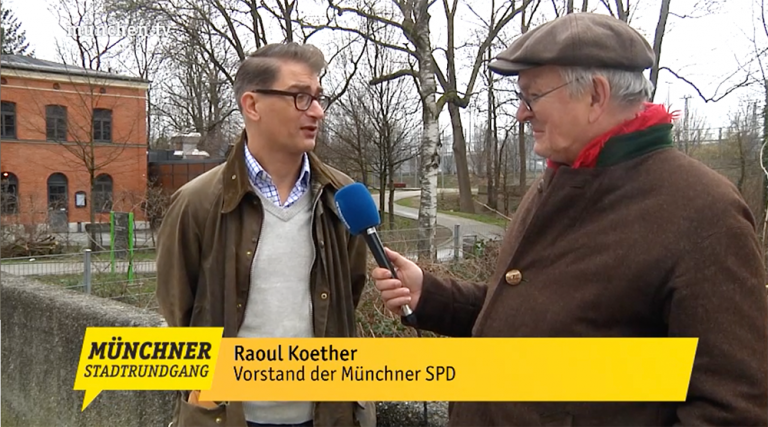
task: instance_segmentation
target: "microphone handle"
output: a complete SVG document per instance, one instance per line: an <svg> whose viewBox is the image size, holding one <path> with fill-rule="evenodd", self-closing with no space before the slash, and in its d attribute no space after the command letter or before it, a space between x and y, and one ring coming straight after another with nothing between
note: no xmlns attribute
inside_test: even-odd
<svg viewBox="0 0 768 427"><path fill-rule="evenodd" d="M384 251L384 247L375 228L371 227L365 231L364 236L373 255L376 262L379 267L386 268L390 271L393 278L397 278L396 270ZM412 326L415 326L415 317L411 308L406 304L401 307L404 316Z"/></svg>

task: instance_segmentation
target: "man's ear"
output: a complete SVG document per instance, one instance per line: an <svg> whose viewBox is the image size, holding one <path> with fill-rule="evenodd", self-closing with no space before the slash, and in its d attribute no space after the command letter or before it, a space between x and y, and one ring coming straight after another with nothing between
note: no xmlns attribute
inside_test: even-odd
<svg viewBox="0 0 768 427"><path fill-rule="evenodd" d="M260 118L260 114L259 110L260 106L258 97L254 93L250 92L246 92L241 96L240 100L242 108L242 114L247 118L253 121L258 121Z"/></svg>
<svg viewBox="0 0 768 427"><path fill-rule="evenodd" d="M608 107L611 96L611 89L609 83L605 77L598 75L592 79L589 119L591 123L596 122L604 113Z"/></svg>

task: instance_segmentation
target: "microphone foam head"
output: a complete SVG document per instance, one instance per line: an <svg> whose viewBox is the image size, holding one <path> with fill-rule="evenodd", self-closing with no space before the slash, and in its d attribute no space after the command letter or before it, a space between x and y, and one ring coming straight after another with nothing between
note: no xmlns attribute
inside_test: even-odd
<svg viewBox="0 0 768 427"><path fill-rule="evenodd" d="M335 202L340 215L351 234L357 235L365 231L366 229L379 226L381 221L376 205L368 189L362 183L355 183L344 186L335 193Z"/></svg>

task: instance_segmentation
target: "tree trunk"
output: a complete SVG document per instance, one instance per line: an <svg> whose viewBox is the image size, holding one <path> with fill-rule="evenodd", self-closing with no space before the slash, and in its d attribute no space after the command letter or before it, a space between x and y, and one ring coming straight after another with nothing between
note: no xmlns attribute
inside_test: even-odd
<svg viewBox="0 0 768 427"><path fill-rule="evenodd" d="M526 157L525 134L525 124L522 122L518 122L518 135L519 155L520 163L519 186L519 194L524 194L527 186L527 179L526 174L527 164Z"/></svg>
<svg viewBox="0 0 768 427"><path fill-rule="evenodd" d="M526 171L527 167L525 139L525 124L518 121L518 151L520 163L519 180L519 193L524 194L527 184ZM525 34L529 29L530 21L526 22L526 12L524 9L521 14L521 34Z"/></svg>
<svg viewBox="0 0 768 427"><path fill-rule="evenodd" d="M437 116L435 65L432 60L428 9L429 1L425 0L419 0L417 5L415 29L416 39L416 50L419 66L418 78L422 109L423 128L420 157L420 185L421 189L419 215L419 260L423 262L436 259L435 234L437 207L437 185L439 162L438 142L439 132Z"/></svg>
<svg viewBox="0 0 768 427"><path fill-rule="evenodd" d="M739 161L739 175L736 186L739 192L743 195L745 190L743 188L746 177L746 155L744 146L746 137L746 131L740 130L737 135L736 140L738 145Z"/></svg>
<svg viewBox="0 0 768 427"><path fill-rule="evenodd" d="M151 146L151 142L152 114L151 91L152 90L147 90L146 94L147 100L147 129L146 133L147 139L147 144L148 150Z"/></svg>
<svg viewBox="0 0 768 427"><path fill-rule="evenodd" d="M95 211L96 207L93 201L94 190L95 184L95 172L93 167L89 167L90 196L91 201L90 205L89 214L89 220L91 225L90 229L89 238L89 247L93 252L98 250L96 242L96 233L97 233L95 225L96 223L95 219L96 215Z"/></svg>
<svg viewBox="0 0 768 427"><path fill-rule="evenodd" d="M657 22L653 45L653 50L656 56L656 61L652 67L650 73L650 79L653 85L651 100L653 100L655 96L657 84L660 65L661 50L663 38L665 33L665 29L670 9L670 0L662 0L659 18Z"/></svg>
<svg viewBox="0 0 768 427"><path fill-rule="evenodd" d="M494 207L493 202L495 198L496 190L498 181L494 179L494 169L493 167L494 155L492 143L492 129L491 122L489 119L487 123L485 138L485 145L486 157L485 161L486 165L485 169L487 193L487 199L489 206ZM489 109L488 117L490 120L491 113Z"/></svg>
<svg viewBox="0 0 768 427"><path fill-rule="evenodd" d="M388 217L389 229L394 231L395 227L394 204L395 191L393 175L394 177L394 169L390 166L388 173L390 187L389 187L388 210L389 214Z"/></svg>
<svg viewBox="0 0 768 427"><path fill-rule="evenodd" d="M494 180L494 169L493 167L495 154L495 150L493 146L493 125L494 117L496 113L493 107L495 102L494 97L493 72L488 68L488 95L486 137L486 154L487 199L488 205L492 208L496 209L497 193L497 188L498 180ZM492 59L490 49L488 53L489 62Z"/></svg>
<svg viewBox="0 0 768 427"><path fill-rule="evenodd" d="M499 181L500 170L499 166L500 154L498 145L498 121L497 106L495 100L495 96L491 95L491 101L489 108L491 113L490 122L491 134L490 132L491 144L492 162L488 167L493 169L494 185L492 192L489 188L488 197L488 205L494 209L498 209Z"/></svg>
<svg viewBox="0 0 768 427"><path fill-rule="evenodd" d="M459 208L461 212L474 213L474 207L468 170L468 165L466 151L466 145L460 113L459 107L453 103L448 103L448 108L451 121L453 136L453 150L459 188Z"/></svg>
<svg viewBox="0 0 768 427"><path fill-rule="evenodd" d="M448 107L453 133L453 150L459 188L459 210L463 212L474 213L474 204L472 197L467 158L466 145L460 113L457 96L457 73L455 59L455 16L457 3L455 1L453 10L449 9L448 2L444 2L447 25L447 48L445 52L447 61L447 81L449 88L443 88L454 92L454 97L448 101Z"/></svg>
<svg viewBox="0 0 768 427"><path fill-rule="evenodd" d="M386 186L387 180L386 171L382 169L378 175L379 181L379 214L380 218L384 218L384 212L386 204L386 200L385 197L387 193L387 184ZM391 211L389 213L391 216Z"/></svg>
<svg viewBox="0 0 768 427"><path fill-rule="evenodd" d="M509 216L509 190L508 181L509 161L508 163L509 156L505 155L503 160L504 164L503 171L503 185L502 189L503 193L503 211L505 216Z"/></svg>
<svg viewBox="0 0 768 427"><path fill-rule="evenodd" d="M763 112L762 119L763 117L763 137L762 144L766 144L768 140L768 80L763 80L764 99ZM768 198L768 177L762 172L763 180L763 199L762 208L768 210ZM761 164L766 167L768 167L768 149L764 149L762 155ZM764 212L761 217L765 217L765 212ZM763 224L763 228L765 228L766 224Z"/></svg>

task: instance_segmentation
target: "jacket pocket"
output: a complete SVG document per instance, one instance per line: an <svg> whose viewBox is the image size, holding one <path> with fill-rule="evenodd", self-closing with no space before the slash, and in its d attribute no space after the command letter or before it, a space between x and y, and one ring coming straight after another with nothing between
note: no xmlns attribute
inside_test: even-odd
<svg viewBox="0 0 768 427"><path fill-rule="evenodd" d="M360 427L376 427L377 421L376 406L374 402L357 401L355 407L354 415L357 423Z"/></svg>
<svg viewBox="0 0 768 427"><path fill-rule="evenodd" d="M540 416L542 426L555 427L569 427L573 425L573 415L567 412L559 412L557 413L546 414Z"/></svg>
<svg viewBox="0 0 768 427"><path fill-rule="evenodd" d="M189 403L186 398L183 396L178 399L179 406L176 418L172 424L172 427L218 427L232 425L227 423L227 404L220 404L214 408L207 408L197 405Z"/></svg>

